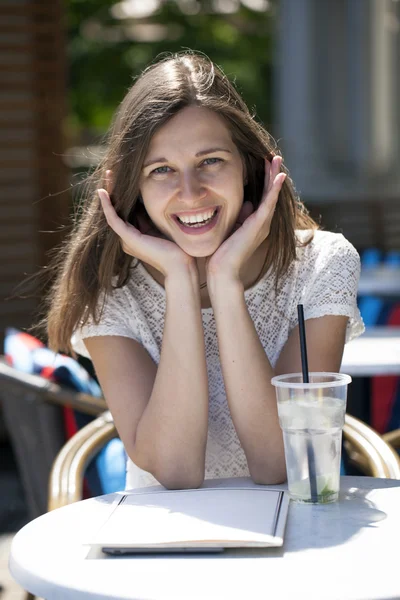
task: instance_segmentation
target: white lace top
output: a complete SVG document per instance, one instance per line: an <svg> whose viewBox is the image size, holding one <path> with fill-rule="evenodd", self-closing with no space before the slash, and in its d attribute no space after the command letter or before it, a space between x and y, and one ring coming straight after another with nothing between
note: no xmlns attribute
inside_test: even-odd
<svg viewBox="0 0 400 600"><path fill-rule="evenodd" d="M344 315L349 317L346 341L353 339L365 330L356 302L360 265L359 257L355 249L342 235L317 230L310 245L297 248L297 257L281 281L277 297L274 291L274 278L267 273L251 288L245 291L246 304L270 363L274 367L282 349L297 321L297 303L303 303L306 320L325 315ZM135 339L146 349L157 365L160 359L166 304L164 290L152 277L140 262L134 261L130 278L125 286L114 290L106 301L100 325L88 324L74 334L73 347L78 353L90 358L82 340L91 336L118 335ZM206 453L206 478L249 476L246 458L235 430L227 403L219 359L216 329L212 307L202 310L210 393L209 406L209 426ZM140 469L128 458L126 485L127 489L157 484L152 475ZM308 232L298 232L299 240Z"/></svg>

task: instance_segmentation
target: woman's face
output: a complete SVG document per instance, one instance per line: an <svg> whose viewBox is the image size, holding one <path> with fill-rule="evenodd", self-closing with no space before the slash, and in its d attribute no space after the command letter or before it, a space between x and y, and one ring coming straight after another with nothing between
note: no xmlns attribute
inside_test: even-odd
<svg viewBox="0 0 400 600"><path fill-rule="evenodd" d="M210 110L199 107L186 107L168 121L152 138L141 175L140 190L147 213L158 230L178 245L188 254L195 257L211 256L231 232L243 203L244 187L244 170L241 157L222 118Z"/></svg>

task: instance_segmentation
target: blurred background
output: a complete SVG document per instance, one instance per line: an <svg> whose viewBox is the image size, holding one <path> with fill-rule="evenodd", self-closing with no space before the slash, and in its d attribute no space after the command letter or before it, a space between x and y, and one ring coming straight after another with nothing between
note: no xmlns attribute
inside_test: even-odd
<svg viewBox="0 0 400 600"><path fill-rule="evenodd" d="M72 208L79 194L80 184L102 155L102 141L116 107L140 71L159 54L188 48L204 52L234 80L248 105L278 141L299 192L312 214L324 228L343 233L362 254L364 278L360 285L360 305L367 325L377 324L400 297L400 122L399 118L400 92L399 46L400 8L399 0L121 0L0 0L0 335L2 344L6 328L29 329L43 298L44 289L25 295L17 287L22 280L48 263L50 250L61 242L66 233ZM0 511L0 531L15 531L28 516L7 426L0 412L0 484L6 504ZM389 304L382 301L371 274L379 271L386 299L390 287Z"/></svg>
<svg viewBox="0 0 400 600"><path fill-rule="evenodd" d="M48 262L48 251L62 240L79 184L101 156L101 143L116 107L139 72L162 52L190 48L205 52L235 80L246 101L279 143L302 199L325 228L343 232L361 252L372 246L384 252L400 249L400 212L398 200L400 187L399 118L399 26L400 2L394 0L126 0L0 0L0 218L2 258L0 269L0 336L7 326L29 327L40 298L14 296L16 284Z"/></svg>

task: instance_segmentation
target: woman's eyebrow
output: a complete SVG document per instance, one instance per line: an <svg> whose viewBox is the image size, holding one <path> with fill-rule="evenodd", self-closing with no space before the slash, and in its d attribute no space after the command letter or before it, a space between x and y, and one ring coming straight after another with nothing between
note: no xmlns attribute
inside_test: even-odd
<svg viewBox="0 0 400 600"><path fill-rule="evenodd" d="M167 159L163 157L159 157L161 158L151 159L143 164L143 168L145 168L153 164L158 163L167 162Z"/></svg>
<svg viewBox="0 0 400 600"><path fill-rule="evenodd" d="M207 154L220 151L230 153L232 153L229 149L221 147L213 147L198 152L195 156L198 157Z"/></svg>
<svg viewBox="0 0 400 600"><path fill-rule="evenodd" d="M213 147L203 150L199 151L195 156L198 157L215 152L224 152L232 154L231 150L221 147ZM143 164L143 168L145 168L153 164L167 162L169 161L164 157L160 157L160 158L151 159Z"/></svg>

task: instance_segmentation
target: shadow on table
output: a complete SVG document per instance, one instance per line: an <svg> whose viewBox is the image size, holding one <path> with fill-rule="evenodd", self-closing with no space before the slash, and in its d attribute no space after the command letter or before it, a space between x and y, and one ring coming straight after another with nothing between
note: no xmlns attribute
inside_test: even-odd
<svg viewBox="0 0 400 600"><path fill-rule="evenodd" d="M363 529L374 526L387 518L387 513L378 508L372 500L366 497L374 490L354 488L349 491L345 490L340 496L340 503L312 506L305 504L291 503L289 511L283 547L279 548L253 549L241 549L229 550L227 557L250 558L270 556L279 557L306 550L320 549L342 545L355 536ZM400 482L385 480L385 485L374 488L400 488ZM400 501L400 493L396 499ZM295 524L291 526L294 520Z"/></svg>
<svg viewBox="0 0 400 600"><path fill-rule="evenodd" d="M354 536L362 529L371 527L387 518L387 513L378 508L372 500L366 497L372 490L354 488L340 493L340 502L331 504L314 506L312 512L307 505L297 504L291 506L288 519L288 526L294 517L294 511L296 511L296 531L289 526L285 538L285 545L290 545L290 553L310 549L323 548L341 545ZM399 483L394 482L393 486L384 486L399 488Z"/></svg>

